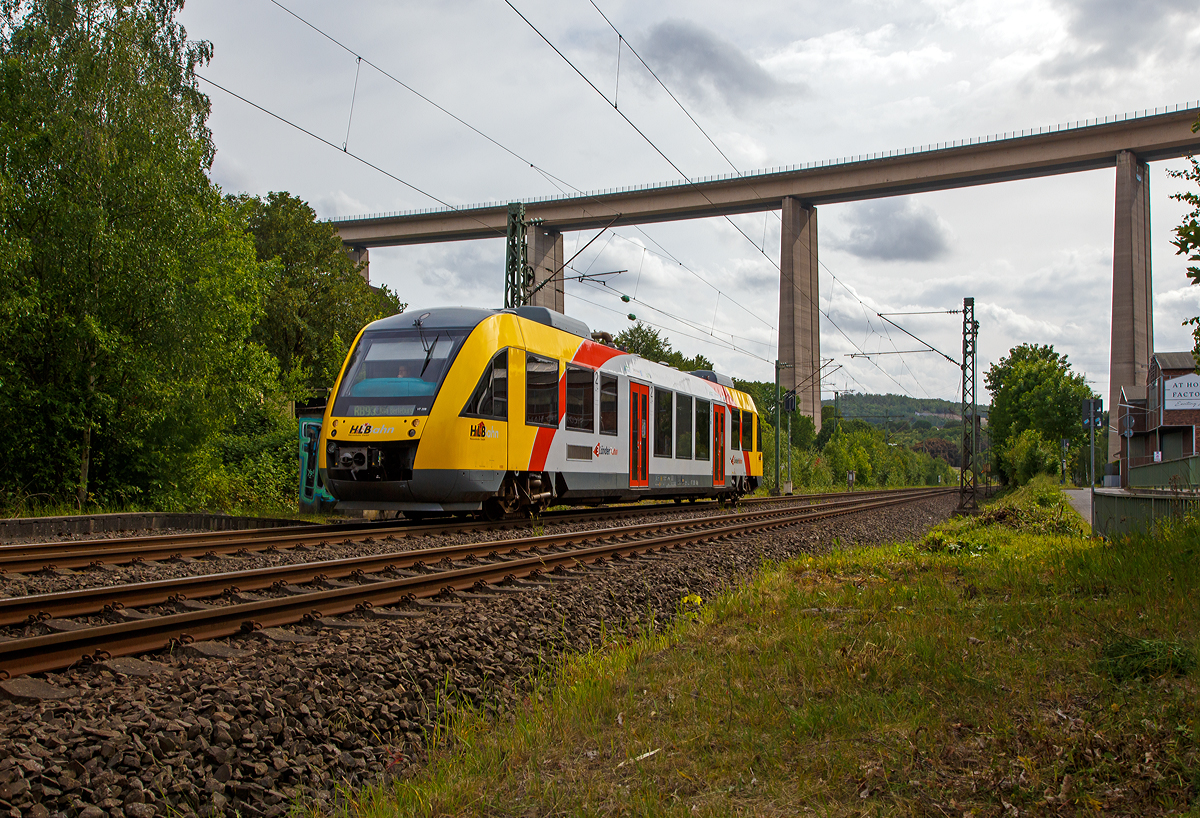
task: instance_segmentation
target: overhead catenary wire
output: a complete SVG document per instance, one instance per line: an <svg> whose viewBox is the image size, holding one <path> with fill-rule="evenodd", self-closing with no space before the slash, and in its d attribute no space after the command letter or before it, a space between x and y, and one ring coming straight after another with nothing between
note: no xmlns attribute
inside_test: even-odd
<svg viewBox="0 0 1200 818"><path fill-rule="evenodd" d="M631 119L611 102L603 92L547 37L509 0L503 1L565 62L576 72L580 78L611 106L616 113L677 173L709 203L715 205L699 185L686 173ZM736 222L726 215L724 219L753 246L774 264L775 263Z"/></svg>
<svg viewBox="0 0 1200 818"><path fill-rule="evenodd" d="M237 99L284 124L352 158L370 168L449 209L464 215L469 215L466 211L411 183L364 158L337 145L298 124L199 74L195 74L197 79ZM475 217L471 217L478 223L502 236L505 232Z"/></svg>
<svg viewBox="0 0 1200 818"><path fill-rule="evenodd" d="M757 344L770 348L771 344L755 339L737 335L723 330L710 332L697 323L640 299L629 296L630 300L642 305L655 312L668 317L683 324L688 327L699 331L716 339L718 333L750 343ZM592 288L608 293L619 295L623 298L627 295L606 282L602 282L603 289L595 285L589 284ZM748 354L754 354L739 348L731 342L725 342L723 338L717 338L723 343L729 343L731 348L737 351L744 351Z"/></svg>
<svg viewBox="0 0 1200 818"><path fill-rule="evenodd" d="M360 56L356 61L356 69L349 114L347 123L346 138L343 144L343 151L347 152L348 143L353 115L356 96L362 61Z"/></svg>
<svg viewBox="0 0 1200 818"><path fill-rule="evenodd" d="M581 190L522 156L429 98L398 78L320 29L276 0L269 0L276 6L303 24L355 57L357 62L361 60L385 76L493 144L529 166L561 190L560 184L582 194ZM774 325L762 318L760 314L746 307L682 262L639 226L635 226L636 230L661 250L665 258L669 258L695 277L716 291L718 304L722 294L732 303L773 329ZM619 48L622 42L648 70L714 146L728 162L728 158L680 102L623 36L618 30ZM371 162L344 149L346 154L377 171L452 210L459 211L460 209L437 197L411 184ZM593 83L510 2L506 0L507 4L591 87L603 98L607 99ZM256 108L326 144L335 147L326 140L286 119L211 81L201 77L205 81ZM622 112L618 111L622 118L678 173L694 186L695 184L647 135ZM765 252L765 247L753 241L739 225L726 217L730 224L776 268L781 266ZM817 259L836 283L840 284L858 301L862 303L861 299L834 274L823 260ZM862 351L861 347L853 342L828 314L822 310L828 321L849 341L854 348ZM869 361L903 391L904 387L873 361ZM629 242L627 237L621 235L614 230L613 235ZM503 233L495 228L489 228L498 233ZM603 12L597 7L597 11L603 16ZM642 245L644 251L649 249ZM611 22L605 17L611 27ZM736 165L730 164L737 170Z"/></svg>
<svg viewBox="0 0 1200 818"><path fill-rule="evenodd" d="M273 5L336 46L377 71L383 76L408 91L532 169L548 181L562 193L564 187L584 196L589 194L552 173L497 140L419 91L286 6L277 0L269 0ZM772 329L776 328L758 314L731 297L677 258L639 226L634 225L635 229L693 276L724 295L729 300L748 314L763 322ZM593 196L598 203L604 204L601 200ZM625 40L625 48L630 45Z"/></svg>

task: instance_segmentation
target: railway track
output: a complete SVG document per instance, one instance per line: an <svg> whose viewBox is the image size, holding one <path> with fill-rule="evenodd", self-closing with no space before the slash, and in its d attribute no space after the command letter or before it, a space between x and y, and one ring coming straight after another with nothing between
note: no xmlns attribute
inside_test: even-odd
<svg viewBox="0 0 1200 818"><path fill-rule="evenodd" d="M369 615L382 608L448 593L496 593L498 584L528 578L566 578L587 565L681 548L689 544L727 539L825 518L906 503L951 490L889 491L883 495L843 497L821 504L766 508L717 516L504 541L496 541L339 560L0 600L0 621L10 624L41 621L51 617L124 614L128 621L80 627L60 632L0 642L0 678L64 669L79 663L150 652L190 642L215 639L355 612ZM223 595L241 601L248 589L272 588L282 595L215 606L158 615L130 614L128 609ZM335 586L311 590L296 588L296 583L322 581ZM342 575L358 581L346 584L333 579Z"/></svg>
<svg viewBox="0 0 1200 818"><path fill-rule="evenodd" d="M417 537L523 528L531 524L527 518L495 521L461 521L445 520L432 523L382 523L323 525L225 532L206 532L61 542L43 542L0 545L0 574L28 573L56 569L82 569L107 564L119 564L270 551L283 551L337 542L388 538ZM635 505L552 512L538 518L544 524L569 524L623 519L636 516L676 514L683 510L711 509L718 505L713 501L703 503ZM740 504L750 507L788 502L825 503L841 497L870 497L888 494L888 490L869 492L810 494L790 497L744 498Z"/></svg>

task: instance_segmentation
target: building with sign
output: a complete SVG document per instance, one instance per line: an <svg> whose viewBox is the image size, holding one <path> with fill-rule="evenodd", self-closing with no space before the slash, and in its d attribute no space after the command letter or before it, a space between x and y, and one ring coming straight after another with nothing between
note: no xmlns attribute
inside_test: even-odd
<svg viewBox="0 0 1200 818"><path fill-rule="evenodd" d="M1116 427L1121 435L1120 463L1122 487L1153 487L1192 490L1200 487L1200 459L1195 456L1200 447L1197 432L1200 427L1200 378L1192 351L1155 353L1151 358L1146 387L1122 389Z"/></svg>

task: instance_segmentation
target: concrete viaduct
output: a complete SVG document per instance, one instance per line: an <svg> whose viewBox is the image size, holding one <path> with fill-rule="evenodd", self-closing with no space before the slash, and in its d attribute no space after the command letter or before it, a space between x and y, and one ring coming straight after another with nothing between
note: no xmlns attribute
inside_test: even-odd
<svg viewBox="0 0 1200 818"><path fill-rule="evenodd" d="M780 374L786 389L799 385L797 406L820 424L817 206L827 204L964 187L1110 167L1116 167L1109 408L1117 404L1123 386L1128 391L1145 384L1153 341L1148 162L1200 152L1200 136L1190 128L1200 113L1200 102L1045 128L760 172L526 201L526 216L545 220L529 237L529 259L539 283L563 266L563 232L782 209L778 359L794 365ZM369 248L505 236L508 204L496 204L334 220L344 244L359 260L367 260ZM537 292L533 302L563 311L562 280Z"/></svg>

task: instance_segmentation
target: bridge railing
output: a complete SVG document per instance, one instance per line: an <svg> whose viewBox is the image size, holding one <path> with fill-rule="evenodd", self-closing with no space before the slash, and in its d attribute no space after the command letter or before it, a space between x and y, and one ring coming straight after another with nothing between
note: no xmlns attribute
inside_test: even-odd
<svg viewBox="0 0 1200 818"><path fill-rule="evenodd" d="M805 163L677 180L520 199L526 205L564 200L688 186L701 183L735 180L830 167L949 149L1099 126L1119 122L1184 111L1200 111L1200 100L1062 123L950 141L930 143L918 146L879 152L857 154L835 159L819 160ZM329 218L330 222L361 221L464 211L482 210L507 207L508 201L492 201L451 207L437 207Z"/></svg>

